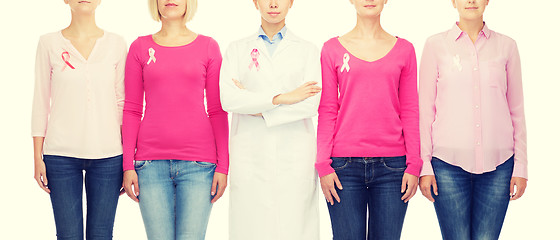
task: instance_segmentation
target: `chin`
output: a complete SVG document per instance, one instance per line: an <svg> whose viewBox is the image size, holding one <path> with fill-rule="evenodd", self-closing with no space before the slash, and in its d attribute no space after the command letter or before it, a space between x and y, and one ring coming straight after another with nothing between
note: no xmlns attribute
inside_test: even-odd
<svg viewBox="0 0 560 240"><path fill-rule="evenodd" d="M168 14L162 14L162 17L169 20L183 19L184 17L184 13L182 14L174 13L170 13Z"/></svg>
<svg viewBox="0 0 560 240"><path fill-rule="evenodd" d="M73 11L78 13L86 15L87 14L93 14L95 12L95 8L87 7L88 8L83 7L85 8L79 8L73 9Z"/></svg>
<svg viewBox="0 0 560 240"><path fill-rule="evenodd" d="M281 22L286 18L274 18L272 19L268 18L264 18L266 22L270 23L271 24L276 24Z"/></svg>
<svg viewBox="0 0 560 240"><path fill-rule="evenodd" d="M471 13L469 14L465 14L460 17L466 20L476 20L481 18L484 16L481 14L475 13Z"/></svg>
<svg viewBox="0 0 560 240"><path fill-rule="evenodd" d="M380 14L380 12L361 12L363 13L359 13L359 16L366 18L374 18L379 16Z"/></svg>

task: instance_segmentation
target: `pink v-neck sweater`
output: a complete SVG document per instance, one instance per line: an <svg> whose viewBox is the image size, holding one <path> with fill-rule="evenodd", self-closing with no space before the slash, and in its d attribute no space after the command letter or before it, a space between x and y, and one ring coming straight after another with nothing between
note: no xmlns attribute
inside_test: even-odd
<svg viewBox="0 0 560 240"><path fill-rule="evenodd" d="M405 172L418 176L422 165L420 154L418 98L417 87L417 66L414 48L411 43L399 37L394 47L385 56L378 60L370 62L355 57L342 46L337 38L332 38L324 44L321 55L322 73L322 94L318 119L318 151L316 168L321 177L335 171L331 166L331 157L390 157L406 155L407 168Z"/></svg>
<svg viewBox="0 0 560 240"><path fill-rule="evenodd" d="M153 42L152 35L140 37L132 43L128 54L125 71L125 101L123 119L123 170L134 170L133 160L159 160L168 159L209 162L217 164L216 172L227 174L229 162L228 149L228 124L227 113L222 110L219 91L219 75L222 59L217 42L210 37L199 35L191 44L175 47L165 47ZM146 106L143 113L144 93Z"/></svg>

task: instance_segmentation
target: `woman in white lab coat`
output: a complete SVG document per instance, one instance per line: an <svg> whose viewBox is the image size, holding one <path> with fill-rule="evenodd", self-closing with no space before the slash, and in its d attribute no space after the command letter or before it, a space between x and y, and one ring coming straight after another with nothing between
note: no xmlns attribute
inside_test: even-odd
<svg viewBox="0 0 560 240"><path fill-rule="evenodd" d="M311 240L319 239L317 185L314 164L316 153L315 129L311 118L316 115L320 98L319 94L321 77L320 55L316 46L297 37L285 27L285 17L294 0L253 0L262 17L261 26L258 33L232 43L227 50L222 63L220 79L221 102L224 110L232 113L230 148L230 240L271 239Z"/></svg>

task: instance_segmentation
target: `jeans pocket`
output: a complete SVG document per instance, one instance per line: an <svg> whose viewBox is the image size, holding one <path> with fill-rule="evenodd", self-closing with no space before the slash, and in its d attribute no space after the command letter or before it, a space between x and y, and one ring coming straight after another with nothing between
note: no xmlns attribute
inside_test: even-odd
<svg viewBox="0 0 560 240"><path fill-rule="evenodd" d="M400 156L398 157L383 157L383 165L388 169L394 171L404 171L406 168L406 157L404 156Z"/></svg>
<svg viewBox="0 0 560 240"><path fill-rule="evenodd" d="M335 171L344 169L345 168L348 166L349 162L346 157L331 157L332 161L331 166Z"/></svg>
<svg viewBox="0 0 560 240"><path fill-rule="evenodd" d="M197 166L202 167L208 168L212 167L216 167L216 164L215 163L200 161L193 161Z"/></svg>
<svg viewBox="0 0 560 240"><path fill-rule="evenodd" d="M151 164L151 161L139 161L135 160L134 162L134 166L136 171L141 170L146 167L150 162Z"/></svg>

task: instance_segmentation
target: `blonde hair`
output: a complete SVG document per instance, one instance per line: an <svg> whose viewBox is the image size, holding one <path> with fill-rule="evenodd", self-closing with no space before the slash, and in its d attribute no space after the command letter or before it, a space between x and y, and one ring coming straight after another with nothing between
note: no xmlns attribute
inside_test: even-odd
<svg viewBox="0 0 560 240"><path fill-rule="evenodd" d="M196 0L187 0L186 3L186 10L183 21L186 23L187 22L191 20L195 14L197 9L198 1ZM157 0L148 0L149 9L151 17L156 21L160 21L162 16L161 15L159 11L158 6Z"/></svg>

